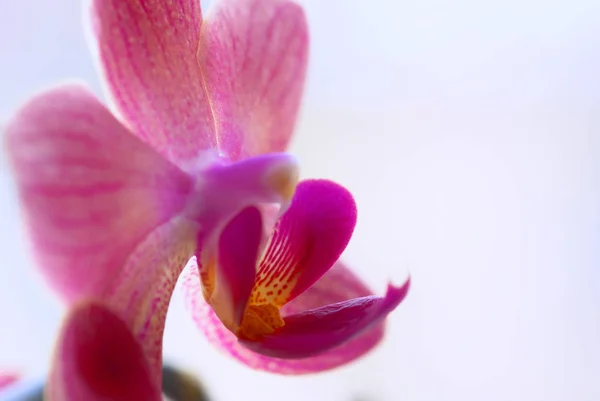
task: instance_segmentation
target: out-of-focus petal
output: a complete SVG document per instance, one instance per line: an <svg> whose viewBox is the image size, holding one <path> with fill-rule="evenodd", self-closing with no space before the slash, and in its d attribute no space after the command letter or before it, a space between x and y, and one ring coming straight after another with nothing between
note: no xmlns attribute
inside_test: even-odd
<svg viewBox="0 0 600 401"><path fill-rule="evenodd" d="M289 142L295 123L303 90L308 56L308 32L305 16L300 6L288 0L226 0L217 3L209 11L203 25L198 56L215 116L219 149L234 160L263 153L283 151Z"/></svg>
<svg viewBox="0 0 600 401"><path fill-rule="evenodd" d="M204 333L209 341L220 350L252 368L280 374L291 375L305 374L329 370L346 364L362 356L380 342L383 336L383 323L376 324L359 335L337 347L318 355L302 359L278 359L255 353L247 348L237 339L235 335L225 328L210 307L204 300L201 294L198 271L195 263L191 263L184 272L182 284L185 294L186 306L200 330ZM301 312L307 310L299 308L315 308L341 301L371 295L370 291L351 271L338 262L334 267L327 272L323 277L303 294L282 309L285 314Z"/></svg>
<svg viewBox="0 0 600 401"><path fill-rule="evenodd" d="M178 163L192 162L198 155L200 150L216 147L213 118L202 80L201 71L196 59L202 19L199 0L91 0L90 21L93 39L93 49L97 54L112 98L122 116L135 133L172 161Z"/></svg>
<svg viewBox="0 0 600 401"><path fill-rule="evenodd" d="M160 381L155 381L141 346L129 329L128 325L118 317L118 315L99 303L85 302L73 308L66 319L58 340L46 390L46 397L49 401L112 400L116 401L147 400L161 400Z"/></svg>
<svg viewBox="0 0 600 401"><path fill-rule="evenodd" d="M15 373L0 372L0 390L18 381L20 376Z"/></svg>
<svg viewBox="0 0 600 401"><path fill-rule="evenodd" d="M132 252L155 228L165 223L182 209L192 188L191 179L140 140L129 133L91 93L79 86L71 85L53 89L35 97L18 112L6 129L6 145L35 253L42 273L60 295L68 300L103 296L121 277L121 270Z"/></svg>
<svg viewBox="0 0 600 401"><path fill-rule="evenodd" d="M204 291L211 305L225 326L234 331L240 323L245 310L248 299L254 285L259 248L262 232L262 222L259 210L254 207L248 207L243 210L230 221L223 230L218 240L218 254L216 260L204 260L202 268L215 271L201 271L205 285ZM206 279L214 276L214 280Z"/></svg>
<svg viewBox="0 0 600 401"><path fill-rule="evenodd" d="M345 248L350 239L356 223L356 207L351 194L344 188L333 182L325 180L307 180L298 184L291 206L276 224L258 270L255 285L251 299L252 303L268 303L280 307L306 290L331 268Z"/></svg>
<svg viewBox="0 0 600 401"><path fill-rule="evenodd" d="M278 358L288 358L292 359L309 357L331 349L359 335L379 323L402 302L408 292L411 280L407 280L403 286L397 287L389 285L385 297L368 296L337 303L310 310L284 318L285 325L274 334L265 336L261 341L243 341L247 347L261 354Z"/></svg>

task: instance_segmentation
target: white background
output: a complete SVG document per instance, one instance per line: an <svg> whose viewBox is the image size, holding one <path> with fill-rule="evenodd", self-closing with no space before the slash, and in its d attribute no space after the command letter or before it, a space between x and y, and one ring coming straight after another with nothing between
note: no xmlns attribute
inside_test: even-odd
<svg viewBox="0 0 600 401"><path fill-rule="evenodd" d="M165 355L203 376L216 400L411 401L600 401L600 27L600 3L596 0L557 1L553 0L454 1L434 0L305 0L313 38L310 71L302 117L292 150L302 160L305 177L331 177L353 190L359 206L359 225L344 258L376 289L382 291L388 278L400 282L410 270L414 287L405 303L390 317L386 341L367 358L336 371L314 376L287 378L251 371L213 350L197 332L184 311L178 294L174 299L165 340ZM5 118L34 91L66 78L81 77L99 91L99 82L82 36L80 2L73 0L2 0L0 7L0 118ZM2 160L0 172L0 365L36 375L44 372L62 310L35 274L26 247L11 178Z"/></svg>

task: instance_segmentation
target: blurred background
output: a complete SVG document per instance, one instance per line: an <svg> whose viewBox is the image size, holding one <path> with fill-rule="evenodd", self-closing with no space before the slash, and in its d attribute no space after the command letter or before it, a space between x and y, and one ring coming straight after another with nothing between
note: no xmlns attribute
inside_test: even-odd
<svg viewBox="0 0 600 401"><path fill-rule="evenodd" d="M173 298L165 338L165 358L202 376L215 400L412 401L599 401L600 393L600 3L596 0L453 0L303 0L313 36L307 93L292 150L301 160L305 177L329 177L349 187L358 201L359 223L344 258L376 291L383 291L388 280L400 283L410 271L414 283L408 298L390 317L386 340L377 350L355 364L324 374L301 377L282 377L253 371L212 350L187 316L179 293ZM82 33L81 2L74 0L0 2L0 121L8 117L20 103L37 90L64 79L82 78L100 95L100 85ZM44 372L63 310L35 273L21 225L14 187L4 160L0 158L0 366L36 375Z"/></svg>

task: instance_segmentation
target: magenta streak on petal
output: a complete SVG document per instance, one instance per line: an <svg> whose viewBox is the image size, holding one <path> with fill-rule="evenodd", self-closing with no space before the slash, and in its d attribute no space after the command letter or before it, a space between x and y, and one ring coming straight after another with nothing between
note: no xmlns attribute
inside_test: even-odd
<svg viewBox="0 0 600 401"><path fill-rule="evenodd" d="M261 241L262 227L260 211L254 207L248 207L243 210L229 222L220 235L218 248L219 252L217 266L216 290L213 296L215 302L224 301L232 310L226 312L232 319L231 323L234 328L239 325L242 319L246 305L254 284L259 247ZM218 294L219 290L224 292ZM223 301L223 297L228 298Z"/></svg>
<svg viewBox="0 0 600 401"><path fill-rule="evenodd" d="M161 400L160 382L153 379L146 357L140 345L125 322L99 302L85 302L74 307L67 316L57 342L54 358L45 392L45 399L52 401L93 401L107 400L120 401L143 400L148 401Z"/></svg>
<svg viewBox="0 0 600 401"><path fill-rule="evenodd" d="M303 358L312 356L328 350L350 340L381 321L400 304L407 294L410 286L410 279L401 287L396 287L389 285L385 297L368 296L330 305L289 316L284 319L286 325L273 334L264 338L259 342L243 341L244 345L254 351L269 356L279 358Z"/></svg>

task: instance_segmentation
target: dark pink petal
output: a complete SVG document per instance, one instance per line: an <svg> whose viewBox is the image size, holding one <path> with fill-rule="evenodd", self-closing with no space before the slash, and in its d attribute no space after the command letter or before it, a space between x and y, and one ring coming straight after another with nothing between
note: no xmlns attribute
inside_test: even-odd
<svg viewBox="0 0 600 401"><path fill-rule="evenodd" d="M184 272L183 285L187 307L192 314L194 321L212 344L225 353L230 355L244 364L252 368L281 374L292 375L311 373L329 370L351 362L365 354L381 341L383 334L383 323L376 324L359 335L335 348L318 355L302 359L278 359L255 353L244 346L237 340L236 336L224 327L209 305L204 300L201 294L197 269L194 264L190 264ZM371 295L371 293L361 280L354 275L350 270L338 262L316 283L303 294L284 307L284 314L295 313L354 298Z"/></svg>
<svg viewBox="0 0 600 401"><path fill-rule="evenodd" d="M203 24L198 59L202 67L216 122L219 148L233 160L264 153L282 151L286 148L294 127L304 85L308 54L308 32L304 12L300 6L290 1L282 0L224 0L215 4Z"/></svg>
<svg viewBox="0 0 600 401"><path fill-rule="evenodd" d="M92 0L91 27L95 42L93 46L97 53L113 100L125 120L135 133L172 161L178 163L194 161L201 150L216 147L214 124L196 56L198 49L202 19L199 0Z"/></svg>
<svg viewBox="0 0 600 401"><path fill-rule="evenodd" d="M298 185L290 207L275 225L267 248L261 261L256 280L253 297L280 307L303 292L312 285L333 266L345 248L351 237L356 221L356 207L351 194L344 188L328 180L306 180Z"/></svg>
<svg viewBox="0 0 600 401"><path fill-rule="evenodd" d="M176 216L187 203L192 186L190 178L136 137L132 136L98 101L95 97L79 86L66 86L51 90L34 98L18 112L7 128L6 144L36 257L43 275L57 292L70 303L89 297L102 300L113 307L127 323L143 345L156 374L160 374L163 326L168 303L177 278L196 248L197 225Z"/></svg>
<svg viewBox="0 0 600 401"><path fill-rule="evenodd" d="M15 373L10 373L2 372L4 373L0 373L0 390L2 390L2 388L6 387L18 381L19 380L19 376Z"/></svg>
<svg viewBox="0 0 600 401"><path fill-rule="evenodd" d="M52 401L111 400L115 401L148 400L161 400L160 383L153 378L148 362L140 344L130 331L128 325L113 312L99 303L86 302L73 308L66 319L58 339L53 362L45 392L45 399Z"/></svg>
<svg viewBox="0 0 600 401"><path fill-rule="evenodd" d="M218 257L216 261L214 287L211 292L209 302L223 323L233 331L241 322L251 291L254 285L259 248L262 231L262 222L259 210L254 207L248 207L243 210L230 221L223 230L218 241Z"/></svg>
<svg viewBox="0 0 600 401"><path fill-rule="evenodd" d="M410 284L410 279L401 287L396 287L389 285L386 295L382 297L370 296L358 298L321 307L284 318L285 325L274 334L266 336L260 341L244 341L244 345L258 353L277 358L295 359L309 357L331 349L352 339L379 323L400 304L407 294Z"/></svg>

